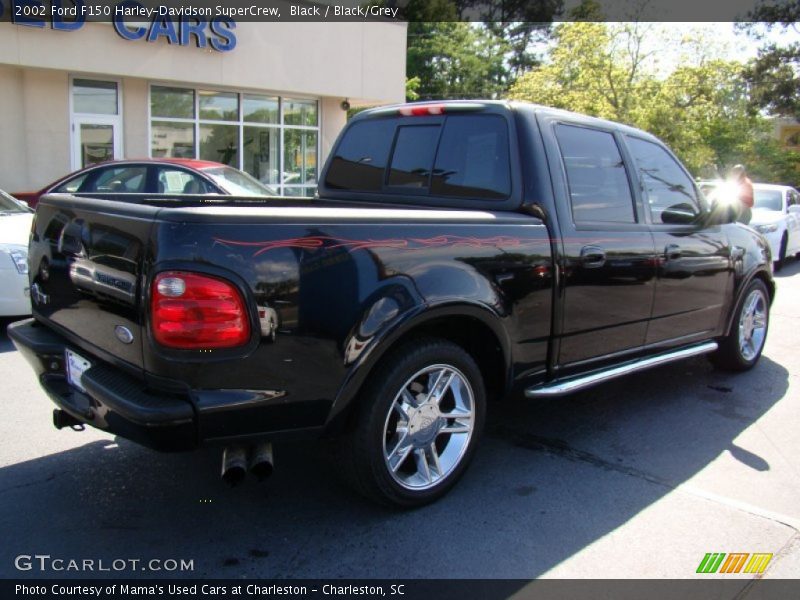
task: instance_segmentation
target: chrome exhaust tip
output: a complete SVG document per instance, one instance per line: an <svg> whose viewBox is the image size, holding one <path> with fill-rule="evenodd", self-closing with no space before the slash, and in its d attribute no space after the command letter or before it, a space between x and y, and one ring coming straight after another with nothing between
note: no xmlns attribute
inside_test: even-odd
<svg viewBox="0 0 800 600"><path fill-rule="evenodd" d="M273 473L274 469L273 451L271 442L266 442L254 445L251 449L249 460L249 470L251 474L255 475L258 480L262 481L267 478Z"/></svg>
<svg viewBox="0 0 800 600"><path fill-rule="evenodd" d="M222 462L222 470L221 477L230 487L234 487L243 481L246 475L247 467L247 453L245 447L240 445L233 445L225 448L223 453Z"/></svg>

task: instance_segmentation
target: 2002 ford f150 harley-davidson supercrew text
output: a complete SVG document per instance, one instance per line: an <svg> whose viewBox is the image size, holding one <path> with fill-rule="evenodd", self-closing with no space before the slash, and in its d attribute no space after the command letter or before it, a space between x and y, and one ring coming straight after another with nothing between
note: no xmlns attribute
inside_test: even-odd
<svg viewBox="0 0 800 600"><path fill-rule="evenodd" d="M538 399L564 394L637 370L704 353L720 368L736 371L753 367L763 349L774 290L769 249L760 234L732 220L728 210L710 209L688 173L659 139L624 125L527 104L496 102L447 102L395 106L366 111L349 120L320 176L318 200L122 195L47 195L38 205L30 241L29 262L34 318L9 326L9 334L54 402L56 427L90 425L159 450L182 450L215 443L223 447L223 474L231 481L243 475L247 463L262 476L272 470L271 442L287 439L330 437L337 464L361 493L380 502L413 507L441 497L464 472L478 444L487 409L505 395Z"/></svg>

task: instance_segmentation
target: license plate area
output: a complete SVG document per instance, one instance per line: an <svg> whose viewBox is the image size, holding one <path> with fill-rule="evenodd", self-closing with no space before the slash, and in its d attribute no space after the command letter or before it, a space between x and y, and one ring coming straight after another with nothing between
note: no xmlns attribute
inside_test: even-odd
<svg viewBox="0 0 800 600"><path fill-rule="evenodd" d="M65 354L66 375L68 383L81 391L85 393L86 391L82 384L82 374L92 366L91 362L72 350L66 349Z"/></svg>

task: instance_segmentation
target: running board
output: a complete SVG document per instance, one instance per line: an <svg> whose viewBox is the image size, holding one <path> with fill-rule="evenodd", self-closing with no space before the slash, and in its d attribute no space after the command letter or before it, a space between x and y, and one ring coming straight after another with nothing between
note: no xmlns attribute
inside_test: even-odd
<svg viewBox="0 0 800 600"><path fill-rule="evenodd" d="M666 364L675 361L715 351L718 347L717 342L708 342L702 344L630 362L600 371L596 371L586 375L547 383L531 387L525 390L525 397L530 398L541 398L561 396L619 377L635 372Z"/></svg>

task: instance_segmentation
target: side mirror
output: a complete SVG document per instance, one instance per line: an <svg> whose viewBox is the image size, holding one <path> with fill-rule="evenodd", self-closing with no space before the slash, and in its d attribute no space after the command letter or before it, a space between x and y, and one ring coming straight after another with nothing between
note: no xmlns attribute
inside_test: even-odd
<svg viewBox="0 0 800 600"><path fill-rule="evenodd" d="M791 214L795 214L800 215L800 205L793 205L788 207L788 213Z"/></svg>
<svg viewBox="0 0 800 600"><path fill-rule="evenodd" d="M693 206L687 203L682 203L680 204L673 205L663 210L661 214L661 222L668 224L690 224L695 222L699 216Z"/></svg>

